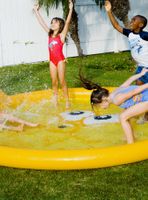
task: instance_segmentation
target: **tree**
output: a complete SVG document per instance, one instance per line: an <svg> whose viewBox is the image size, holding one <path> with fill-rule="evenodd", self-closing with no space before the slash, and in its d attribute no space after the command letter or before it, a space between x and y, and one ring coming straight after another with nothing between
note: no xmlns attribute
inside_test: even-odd
<svg viewBox="0 0 148 200"><path fill-rule="evenodd" d="M110 1L112 5L112 10L116 17L124 23L124 24L126 28L129 24L128 13L130 9L130 5L129 0L110 0ZM103 4L104 6L105 0L95 0L96 4L101 6L99 7L102 8Z"/></svg>
<svg viewBox="0 0 148 200"><path fill-rule="evenodd" d="M78 16L75 10L75 8L74 6L73 11L72 18L69 30L71 38L72 38L77 48L77 51L79 56L83 55L83 52L81 48L78 32ZM40 6L44 6L46 9L48 14L48 8L53 7L59 8L57 7L61 4L62 4L64 16L64 18L66 18L68 14L68 0L38 0ZM73 0L73 1L75 5L75 0Z"/></svg>

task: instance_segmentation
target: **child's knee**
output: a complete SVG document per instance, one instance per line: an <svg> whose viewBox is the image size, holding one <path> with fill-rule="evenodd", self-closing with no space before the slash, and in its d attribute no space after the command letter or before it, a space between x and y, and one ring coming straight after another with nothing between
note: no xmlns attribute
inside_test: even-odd
<svg viewBox="0 0 148 200"><path fill-rule="evenodd" d="M58 84L58 80L54 79L56 80L52 80L52 86L57 86Z"/></svg>
<svg viewBox="0 0 148 200"><path fill-rule="evenodd" d="M126 117L128 116L123 113L121 113L119 117L120 122L124 122L128 120L129 118L130 117Z"/></svg>
<svg viewBox="0 0 148 200"><path fill-rule="evenodd" d="M63 80L60 80L61 87L65 87L66 86L66 82L63 78Z"/></svg>

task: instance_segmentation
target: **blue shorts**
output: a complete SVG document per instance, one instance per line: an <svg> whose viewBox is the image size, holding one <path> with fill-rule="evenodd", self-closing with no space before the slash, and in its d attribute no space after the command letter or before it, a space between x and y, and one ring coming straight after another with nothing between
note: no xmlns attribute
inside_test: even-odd
<svg viewBox="0 0 148 200"><path fill-rule="evenodd" d="M138 80L142 81L144 83L148 83L148 72L143 76L138 79ZM144 67L142 66L138 66L136 70L135 74L139 74L142 70Z"/></svg>

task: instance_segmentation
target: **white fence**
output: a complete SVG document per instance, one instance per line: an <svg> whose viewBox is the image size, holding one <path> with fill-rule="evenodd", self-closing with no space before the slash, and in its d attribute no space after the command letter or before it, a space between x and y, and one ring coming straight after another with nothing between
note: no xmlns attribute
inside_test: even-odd
<svg viewBox="0 0 148 200"><path fill-rule="evenodd" d="M14 65L21 63L29 63L48 60L47 35L38 23L32 11L34 0L0 0L0 66ZM84 54L94 54L108 52L128 50L129 49L128 45L127 38L118 33L111 25L106 15L105 11L100 11L96 5L93 0L76 0L76 10L78 14L79 20L79 34L81 45L83 49ZM148 18L148 0L130 0L131 6L131 10L128 17L138 14L144 15ZM58 10L54 9L50 9L48 17L45 10L41 9L41 12L46 22L49 24L52 18L56 16L62 17L63 14L61 6ZM68 43L64 48L64 52L67 57L77 56L77 51L74 42L69 37Z"/></svg>

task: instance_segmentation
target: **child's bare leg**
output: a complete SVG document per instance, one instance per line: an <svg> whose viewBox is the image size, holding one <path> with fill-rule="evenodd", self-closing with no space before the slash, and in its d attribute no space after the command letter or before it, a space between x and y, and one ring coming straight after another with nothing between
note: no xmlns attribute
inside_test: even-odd
<svg viewBox="0 0 148 200"><path fill-rule="evenodd" d="M129 120L133 117L134 117L146 112L147 110L148 112L148 102L142 102L140 103L135 105L131 107L126 110L120 115L120 119L122 127L126 136L127 142L129 144L133 143L134 141L134 134Z"/></svg>
<svg viewBox="0 0 148 200"><path fill-rule="evenodd" d="M66 102L66 108L69 108L70 106L69 97L68 93L68 89L67 84L65 78L65 62L61 61L58 65L58 74L60 82L63 92Z"/></svg>
<svg viewBox="0 0 148 200"><path fill-rule="evenodd" d="M142 124L143 123L146 121L147 123L148 119L148 112L146 112L143 118ZM136 85L140 85L138 86L145 84L145 83L138 79L137 81L136 79Z"/></svg>
<svg viewBox="0 0 148 200"><path fill-rule="evenodd" d="M39 125L38 123L33 123L26 121L24 121L24 119L22 124L32 127L35 127Z"/></svg>
<svg viewBox="0 0 148 200"><path fill-rule="evenodd" d="M33 127L37 126L39 124L29 122L21 119L13 116L14 115L9 114L5 114L5 118L9 120L7 121L14 122L21 123L21 124Z"/></svg>
<svg viewBox="0 0 148 200"><path fill-rule="evenodd" d="M21 124L21 125L14 127L16 126L10 126L4 125L0 127L3 129L5 129L13 131L23 131L24 124Z"/></svg>
<svg viewBox="0 0 148 200"><path fill-rule="evenodd" d="M51 61L50 64L50 74L52 82L53 96L53 100L56 107L58 103L58 81L57 72L58 74L57 68Z"/></svg>

